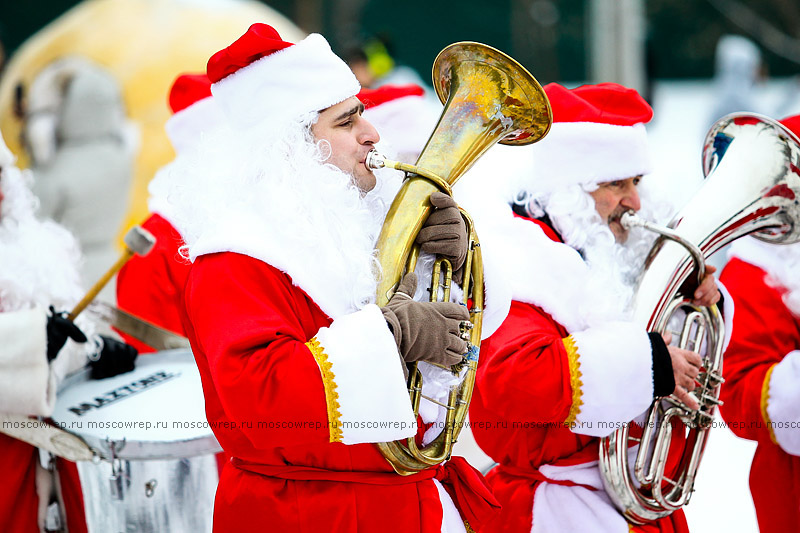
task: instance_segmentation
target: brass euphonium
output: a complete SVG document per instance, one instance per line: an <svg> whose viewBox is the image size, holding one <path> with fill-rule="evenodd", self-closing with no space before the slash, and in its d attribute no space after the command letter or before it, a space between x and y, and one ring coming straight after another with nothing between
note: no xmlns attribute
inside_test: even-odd
<svg viewBox="0 0 800 533"><path fill-rule="evenodd" d="M516 61L494 48L476 42L459 42L451 45L441 51L434 62L432 75L435 89L444 106L443 114L414 166L387 160L373 151L367 163L372 169L386 166L407 172L407 177L390 208L376 245L383 278L378 285L376 302L380 307L387 304L403 274L414 270L419 251L413 242L431 211L430 195L438 189L452 195L452 186L486 150L498 142L513 145L524 145L538 141L549 131L552 117L548 99L538 82ZM483 269L478 239L468 215L462 210L467 225L469 247L464 269L464 301L470 301L470 319L473 325L469 333L471 349L465 357L466 373L460 385L450 390L444 429L432 442L419 448L413 437L405 440L376 444L397 473L408 476L448 459L467 413L475 379L481 335L482 312L484 302ZM440 258L435 264L431 288L431 300L441 293L448 297L452 268L446 260ZM415 364L410 367L408 386L416 415L421 400L422 378Z"/></svg>
<svg viewBox="0 0 800 533"><path fill-rule="evenodd" d="M719 399L719 390L722 383L722 356L725 325L716 306L705 308L691 304L695 284L683 285L694 271L702 280L706 258L733 241L748 234L775 244L792 244L800 239L800 140L776 121L759 115L738 113L723 118L713 125L705 139L703 150L703 169L707 179L701 189L665 228L645 222L635 216L626 217L622 225L646 227L661 234L649 254L634 297L634 319L646 324L648 331L665 332L676 312L686 313L680 333L674 330L673 338L681 337L677 346L699 353L703 360L703 370L697 379L698 387L693 393L700 406L698 410L691 409L673 396L655 399L647 415L641 439L630 437L628 425L600 441L600 468L605 486L612 500L630 522L643 524L668 515L689 502L697 471ZM674 471L667 472L667 456L673 443L673 431L678 431L676 449L684 448ZM633 468L629 468L627 450L633 444L640 445Z"/></svg>

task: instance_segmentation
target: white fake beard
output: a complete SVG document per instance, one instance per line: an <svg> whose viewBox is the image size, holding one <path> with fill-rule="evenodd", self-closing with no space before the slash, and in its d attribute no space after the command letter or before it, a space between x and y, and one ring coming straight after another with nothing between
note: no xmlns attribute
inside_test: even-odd
<svg viewBox="0 0 800 533"><path fill-rule="evenodd" d="M589 195L587 188L575 185L552 193L533 202L530 210L534 216L540 216L546 211L557 231L567 245L581 252L591 274L588 283L590 290L597 292L598 298L591 298L594 308L590 312L595 314L628 318L636 284L643 270L645 259L658 235L638 227L631 229L625 242L621 244L616 242L614 234L596 211L594 199ZM648 220L654 220L656 215L640 188L643 208L636 214ZM606 309L598 309L599 302L605 302Z"/></svg>
<svg viewBox="0 0 800 533"><path fill-rule="evenodd" d="M232 213L246 213L256 220L264 232L276 232L283 248L298 259L294 264L305 262L309 268L323 269L340 280L345 280L350 293L345 295L352 309L358 309L373 301L379 271L374 246L389 205L400 183L396 171L377 173L378 185L366 195L354 185L352 176L325 162L329 147L324 143L313 143L309 128L318 115L313 113L280 129L271 124L241 132L219 131L200 141L195 152L176 160L169 173L170 187L168 197L175 219L175 225L184 237L186 256L193 257L192 249L207 232L212 232L217 221L229 218Z"/></svg>
<svg viewBox="0 0 800 533"><path fill-rule="evenodd" d="M29 188L30 175L10 165L3 168L0 178L0 187L5 197L0 206L0 256L2 263L0 270L0 312L27 309L37 305L45 308L52 304L60 311L75 304L82 296L78 269L80 253L77 241L66 229L51 221L39 221L34 216L37 200Z"/></svg>
<svg viewBox="0 0 800 533"><path fill-rule="evenodd" d="M795 316L800 317L800 243L791 245L770 245L770 252L776 257L776 261L770 261L770 268L766 280L768 285L786 290L782 297L786 306Z"/></svg>

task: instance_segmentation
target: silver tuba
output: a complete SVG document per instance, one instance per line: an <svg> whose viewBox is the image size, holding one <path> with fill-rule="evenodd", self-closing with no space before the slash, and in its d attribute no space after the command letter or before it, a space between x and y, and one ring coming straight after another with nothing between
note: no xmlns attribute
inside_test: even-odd
<svg viewBox="0 0 800 533"><path fill-rule="evenodd" d="M705 139L703 150L703 170L707 178L701 189L665 228L626 214L621 222L627 227L640 226L660 234L648 256L634 296L634 320L645 324L648 331L665 332L670 322L681 322L680 315L685 314L680 331L673 331L673 338L679 338L678 346L701 354L704 369L697 378L698 386L693 393L701 408L693 410L672 396L655 399L647 413L641 439L631 436L627 425L601 440L599 462L604 485L613 502L631 523L643 524L666 516L689 502L698 468L719 399L719 390L722 383L722 357L725 326L717 306L707 308L691 305L694 283L684 284L695 271L701 280L705 271L705 259L734 240L749 234L762 240L778 244L790 244L800 241L800 139L774 120L759 115L738 113L723 118L713 125ZM667 457L672 446L684 448L676 467L667 472ZM634 464L628 464L628 448L635 444L640 445Z"/></svg>

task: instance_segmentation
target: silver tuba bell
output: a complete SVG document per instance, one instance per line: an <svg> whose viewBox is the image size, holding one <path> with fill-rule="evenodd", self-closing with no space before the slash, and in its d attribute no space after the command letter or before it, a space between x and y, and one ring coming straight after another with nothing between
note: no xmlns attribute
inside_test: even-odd
<svg viewBox="0 0 800 533"><path fill-rule="evenodd" d="M762 240L778 244L790 244L800 241L800 139L776 121L760 115L738 113L724 117L714 124L706 136L703 149L703 170L707 178L701 189L665 228L641 220L634 215L624 217L622 223L628 227L641 226L661 234L650 251L636 289L633 304L634 319L646 325L647 330L662 333L683 314L682 326L672 334L680 347L700 353L704 370L697 378L698 386L693 393L701 407L696 411L672 396L655 399L647 413L641 439L631 436L629 424L600 441L600 469L605 487L613 502L631 523L644 524L666 516L689 502L698 468L719 399L719 390L722 383L722 357L725 326L717 307L698 307L690 304L695 284L683 285L694 272L702 280L705 259L734 240L749 234ZM667 458L672 447L683 450L677 465L667 472ZM639 444L634 465L628 463L628 447Z"/></svg>

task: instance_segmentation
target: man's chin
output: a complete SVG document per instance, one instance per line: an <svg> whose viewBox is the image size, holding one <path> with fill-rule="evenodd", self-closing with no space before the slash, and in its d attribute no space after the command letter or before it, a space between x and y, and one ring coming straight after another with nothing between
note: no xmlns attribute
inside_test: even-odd
<svg viewBox="0 0 800 533"><path fill-rule="evenodd" d="M376 177L373 173L369 173L369 175L362 175L358 177L354 178L354 182L361 192L365 194L371 191L376 187L377 181Z"/></svg>
<svg viewBox="0 0 800 533"><path fill-rule="evenodd" d="M628 240L629 233L618 221L614 221L609 224L609 228L614 236L617 244L623 244Z"/></svg>

